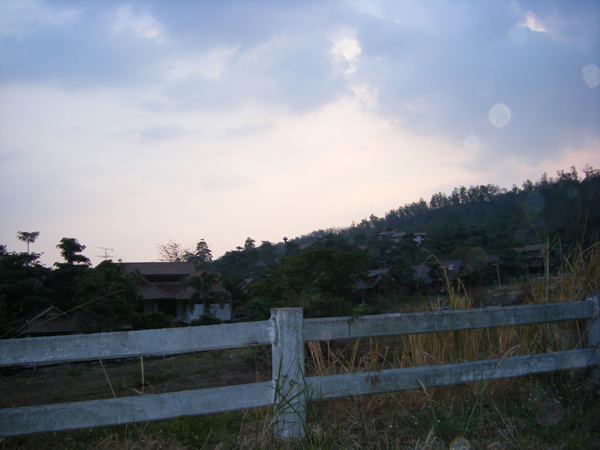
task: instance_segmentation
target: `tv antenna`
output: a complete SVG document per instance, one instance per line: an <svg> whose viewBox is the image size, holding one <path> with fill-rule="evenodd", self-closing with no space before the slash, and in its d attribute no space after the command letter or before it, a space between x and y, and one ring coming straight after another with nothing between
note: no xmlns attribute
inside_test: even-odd
<svg viewBox="0 0 600 450"><path fill-rule="evenodd" d="M101 257L107 260L112 256L110 254L109 256L109 251L114 251L114 249L110 248L100 247L96 247L103 250L104 250L104 255L94 255L97 257Z"/></svg>

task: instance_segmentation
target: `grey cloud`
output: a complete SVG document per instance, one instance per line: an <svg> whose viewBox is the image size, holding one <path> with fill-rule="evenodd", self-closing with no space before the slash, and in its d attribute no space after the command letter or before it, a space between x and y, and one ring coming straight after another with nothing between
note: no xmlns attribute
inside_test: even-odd
<svg viewBox="0 0 600 450"><path fill-rule="evenodd" d="M527 38L523 45L517 46L509 38L507 32L521 19L502 3L470 2L466 22L446 24L434 10L431 21L442 26L438 32L398 25L390 21L371 19L358 34L363 47L363 57L370 65L360 65L356 77L379 88L379 113L384 116L396 118L411 131L427 135L443 134L455 139L462 139L471 134L476 134L495 152L524 156L533 159L556 151L559 137L567 130L578 126L599 137L600 90L585 89L580 71L585 64L574 42L559 41L544 33L535 33L526 28ZM496 130L487 119L487 113L494 103L506 103L514 113L511 121L503 130ZM485 100L477 91L477 85L483 81L492 82L495 88L493 95Z"/></svg>

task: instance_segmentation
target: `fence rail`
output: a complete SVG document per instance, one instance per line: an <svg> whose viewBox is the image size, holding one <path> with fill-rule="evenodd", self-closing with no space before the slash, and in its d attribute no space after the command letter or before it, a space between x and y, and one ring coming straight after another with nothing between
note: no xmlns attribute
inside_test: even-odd
<svg viewBox="0 0 600 450"><path fill-rule="evenodd" d="M4 340L0 340L0 367L49 364L72 361L101 360L152 355L163 355L263 345L272 345L273 380L269 382L161 394L15 408L0 409L0 436L6 436L142 422L277 405L276 433L283 437L299 437L304 435L304 403L307 397L318 400L373 394L482 381L562 370L593 368L593 376L598 376L600 335L599 302L597 296L582 302L490 308L475 310L369 316L354 318L303 319L301 308L274 309L268 321L172 329ZM568 320L587 320L587 349L442 365L387 370L372 374L366 372L318 377L304 377L304 343L313 341L442 332L460 330L538 324Z"/></svg>

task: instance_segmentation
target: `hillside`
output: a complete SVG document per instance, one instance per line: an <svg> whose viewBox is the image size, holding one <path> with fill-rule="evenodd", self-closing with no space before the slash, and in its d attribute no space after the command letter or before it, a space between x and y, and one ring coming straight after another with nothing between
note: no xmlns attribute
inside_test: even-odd
<svg viewBox="0 0 600 450"><path fill-rule="evenodd" d="M580 175L573 166L569 171L559 170L554 178L544 173L537 182L525 180L520 187L516 185L506 188L493 185L465 186L455 187L451 193L437 193L427 202L423 199L388 211L383 217L372 216L348 227L319 230L276 244L265 242L258 246L251 238L247 238L245 245L227 253L214 262L214 269L228 275L260 276L263 267L274 267L279 257L293 254L329 235L338 236L351 245L360 246L376 245L374 234L387 228L409 232L425 232L427 236L422 248L440 259L455 257L468 248L480 248L489 254L499 254L515 247L549 242L552 247L560 247L566 251L578 244L585 245L597 241L600 227L600 171L587 166Z"/></svg>

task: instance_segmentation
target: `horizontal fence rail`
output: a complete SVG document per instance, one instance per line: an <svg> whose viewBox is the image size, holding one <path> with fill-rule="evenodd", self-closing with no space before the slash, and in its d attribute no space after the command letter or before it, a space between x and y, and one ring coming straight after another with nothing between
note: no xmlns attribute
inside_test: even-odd
<svg viewBox="0 0 600 450"><path fill-rule="evenodd" d="M167 355L272 344L274 340L274 324L270 321L240 323L171 329L165 329L62 336L0 340L0 367L23 365L41 365L73 361L102 360L154 355Z"/></svg>
<svg viewBox="0 0 600 450"><path fill-rule="evenodd" d="M565 370L581 369L598 365L598 354L593 350L585 349L558 353L521 356L511 358L460 363L386 370L379 372L368 372L331 375L324 377L308 377L306 383L313 399L329 399L344 398L356 395L368 395L419 389L424 386L428 388L478 382Z"/></svg>
<svg viewBox="0 0 600 450"><path fill-rule="evenodd" d="M57 430L68 430L160 420L192 415L217 413L272 405L274 401L274 391L272 382L258 383L160 394L87 401L62 404L56 404L0 410L0 435L19 435Z"/></svg>
<svg viewBox="0 0 600 450"><path fill-rule="evenodd" d="M323 400L477 382L564 370L593 368L592 376L598 376L600 332L598 296L583 302L491 308L474 310L315 319L303 319L301 308L272 309L272 318L266 321L174 329L152 330L86 335L0 340L0 367L49 364L64 362L127 358L151 355L166 355L262 345L272 345L273 381L267 382L161 394L15 408L0 409L0 437L168 419L183 416L215 413L268 406L276 406L277 416L275 431L281 437L296 438L304 436L305 398ZM539 324L568 320L588 320L587 349L450 364L312 377L304 377L304 342L327 340L444 332L460 330Z"/></svg>
<svg viewBox="0 0 600 450"><path fill-rule="evenodd" d="M303 332L305 341L314 341L371 337L392 336L498 327L528 325L570 320L586 320L594 315L594 307L592 302L584 301L580 302L504 307L493 307L481 309L403 314L393 314L358 317L358 318L347 317L308 319L304 319Z"/></svg>

